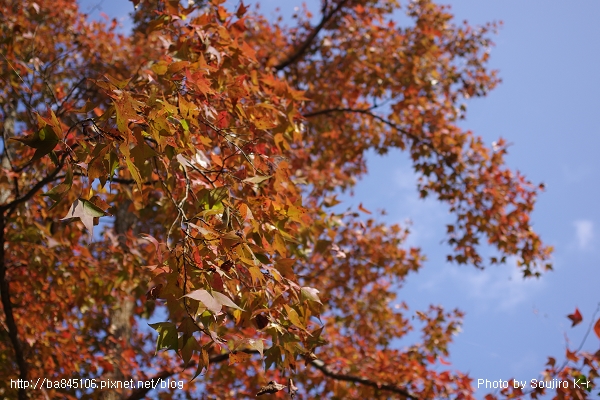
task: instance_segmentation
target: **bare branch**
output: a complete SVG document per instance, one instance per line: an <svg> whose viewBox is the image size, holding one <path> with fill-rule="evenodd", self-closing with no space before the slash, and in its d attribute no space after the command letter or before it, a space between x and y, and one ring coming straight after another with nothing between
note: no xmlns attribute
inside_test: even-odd
<svg viewBox="0 0 600 400"><path fill-rule="evenodd" d="M308 364L315 368L329 378L339 381L351 382L398 394L402 396L406 399L414 400L418 400L418 397L409 392L407 389L391 384L380 383L366 378L350 375L333 372L323 361L317 359L308 361ZM153 388L141 388L134 391L126 400L141 400ZM229 359L229 353L222 353L209 358L210 364L220 363ZM163 380L176 374L179 372L171 370L172 371L162 371L149 380ZM257 350L240 350L249 354L258 354ZM186 366L182 366L183 369L196 366L195 361Z"/></svg>
<svg viewBox="0 0 600 400"><path fill-rule="evenodd" d="M364 378L351 375L336 373L330 370L322 360L313 360L308 363L320 371L326 376L334 380L357 383L363 385L375 388L381 390L389 391L400 395L407 399L416 400L419 398L412 394L407 389L390 384L383 384Z"/></svg>
<svg viewBox="0 0 600 400"><path fill-rule="evenodd" d="M311 32L306 38L302 44L289 56L286 59L275 66L275 70L279 71L285 68L299 60L303 56L315 39L320 32L325 26L343 7L349 0L341 0L334 9L329 12L324 14L320 22Z"/></svg>

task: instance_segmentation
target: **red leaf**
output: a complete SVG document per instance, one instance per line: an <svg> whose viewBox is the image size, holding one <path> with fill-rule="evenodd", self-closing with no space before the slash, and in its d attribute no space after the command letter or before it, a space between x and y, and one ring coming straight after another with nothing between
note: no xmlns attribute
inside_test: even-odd
<svg viewBox="0 0 600 400"><path fill-rule="evenodd" d="M581 313L580 315L580 311L576 308L574 313L567 316L572 322L572 327L573 327L582 322L583 319Z"/></svg>
<svg viewBox="0 0 600 400"><path fill-rule="evenodd" d="M152 236L148 234L144 233L140 234L141 238L150 242L154 245L157 257L159 264L162 264L162 253L160 249L160 245L158 241Z"/></svg>
<svg viewBox="0 0 600 400"><path fill-rule="evenodd" d="M600 319L598 319L595 324L594 327L594 331L596 335L600 338Z"/></svg>
<svg viewBox="0 0 600 400"><path fill-rule="evenodd" d="M236 16L239 18L240 18L245 14L249 7L244 5L243 2L240 2L240 4L236 12Z"/></svg>
<svg viewBox="0 0 600 400"><path fill-rule="evenodd" d="M223 129L228 127L229 125L229 115L227 111L220 111L217 117L217 124L218 128Z"/></svg>
<svg viewBox="0 0 600 400"><path fill-rule="evenodd" d="M450 362L445 360L444 358L440 357L439 356L439 360L442 365L446 365L448 366L452 364Z"/></svg>

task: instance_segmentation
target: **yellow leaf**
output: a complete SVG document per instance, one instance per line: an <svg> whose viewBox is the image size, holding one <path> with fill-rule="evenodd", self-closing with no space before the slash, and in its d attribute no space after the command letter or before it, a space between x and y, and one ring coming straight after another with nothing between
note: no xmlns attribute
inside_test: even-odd
<svg viewBox="0 0 600 400"><path fill-rule="evenodd" d="M288 317L289 321L293 323L296 326L302 329L306 329L302 323L298 314L296 310L292 308L287 305L284 305L285 308L288 315Z"/></svg>
<svg viewBox="0 0 600 400"><path fill-rule="evenodd" d="M259 267L253 266L251 267L248 268L248 269L252 277L253 282L262 283L264 280L264 276Z"/></svg>

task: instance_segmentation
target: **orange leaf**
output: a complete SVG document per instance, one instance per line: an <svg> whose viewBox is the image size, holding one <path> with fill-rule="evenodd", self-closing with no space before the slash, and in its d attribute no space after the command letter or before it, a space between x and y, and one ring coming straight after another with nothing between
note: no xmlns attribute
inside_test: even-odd
<svg viewBox="0 0 600 400"><path fill-rule="evenodd" d="M229 354L229 365L232 365L238 363L243 363L247 361L251 356L251 355L244 352L233 352Z"/></svg>
<svg viewBox="0 0 600 400"><path fill-rule="evenodd" d="M445 360L444 358L440 357L439 356L439 360L442 365L451 365L451 363L450 362Z"/></svg>
<svg viewBox="0 0 600 400"><path fill-rule="evenodd" d="M574 362L578 362L579 358L576 353L577 352L571 352L571 351L567 349L566 352L566 358L569 360Z"/></svg>
<svg viewBox="0 0 600 400"><path fill-rule="evenodd" d="M594 327L594 331L596 335L600 338L600 319L598 319L595 324Z"/></svg>
<svg viewBox="0 0 600 400"><path fill-rule="evenodd" d="M358 207L359 210L367 214L373 214L370 211L363 207L362 203L360 203Z"/></svg>

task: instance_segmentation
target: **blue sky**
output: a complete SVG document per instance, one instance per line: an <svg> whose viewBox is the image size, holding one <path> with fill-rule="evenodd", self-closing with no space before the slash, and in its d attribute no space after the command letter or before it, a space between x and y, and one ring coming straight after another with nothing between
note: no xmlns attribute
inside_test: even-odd
<svg viewBox="0 0 600 400"><path fill-rule="evenodd" d="M534 182L545 182L547 191L540 196L533 216L534 226L545 241L555 247L553 262L556 270L539 279L523 281L518 270L512 265L479 271L472 268L447 264L444 259L447 249L439 243L444 237L444 222L450 218L445 207L432 200L424 201L418 199L407 157L398 153L383 158L371 157L369 176L360 182L355 191L356 200L371 208L385 207L393 221L413 220L413 243L420 245L429 260L422 272L410 279L401 295L412 307L423 308L430 303L443 305L448 308L458 307L467 313L462 331L451 348L451 361L456 368L469 372L474 379L536 379L550 354L563 361L567 333L571 349L579 345L600 299L598 284L600 280L598 241L599 219L597 177L599 167L600 129L596 118L600 104L597 94L600 89L600 25L596 22L600 12L600 2L526 1L486 1L463 0L449 2L458 20L466 19L473 25L501 19L505 24L495 39L496 45L491 52L491 67L499 69L503 83L486 98L470 101L464 127L482 136L489 145L501 135L510 143L508 162L510 166L523 172ZM571 313L578 306L584 317L584 323L572 329L566 315ZM600 341L592 334L587 340L585 348L596 351ZM475 393L480 399L488 391L481 389Z"/></svg>
<svg viewBox="0 0 600 400"><path fill-rule="evenodd" d="M499 70L503 83L486 98L470 101L464 128L472 130L489 144L501 137L512 143L507 160L510 166L523 172L535 183L544 182L547 190L539 198L533 217L534 226L545 242L555 247L553 261L555 270L539 279L523 281L520 273L513 264L479 271L471 267L446 264L445 258L448 248L440 242L444 239L445 222L451 220L446 208L432 200L419 200L415 187L415 178L406 154L395 152L383 157L369 156L369 175L357 183L351 203L371 209L386 208L389 222L413 221L410 243L421 246L428 259L424 269L417 275L410 277L400 296L413 310L424 309L430 304L440 304L449 309L457 307L466 312L463 330L451 347L451 368L470 372L473 379L508 379L529 380L538 378L549 355L562 362L567 341L571 349L579 345L600 300L599 289L600 191L597 186L600 169L600 128L598 123L600 83L600 2L593 0L568 1L464 0L447 1L458 21L467 20L473 25L500 19L504 24L494 41L496 45L491 52L491 67ZM125 0L106 0L99 6L106 14L125 16L133 7ZM285 4L284 17L302 2L265 0L260 2L268 18L276 7ZM577 306L585 319L581 325L571 329L566 315L572 313ZM583 347L593 351L598 349L600 340L592 334ZM318 2L313 0L306 3L317 14ZM85 0L83 12L97 2ZM480 398L490 391L479 389L475 395Z"/></svg>

